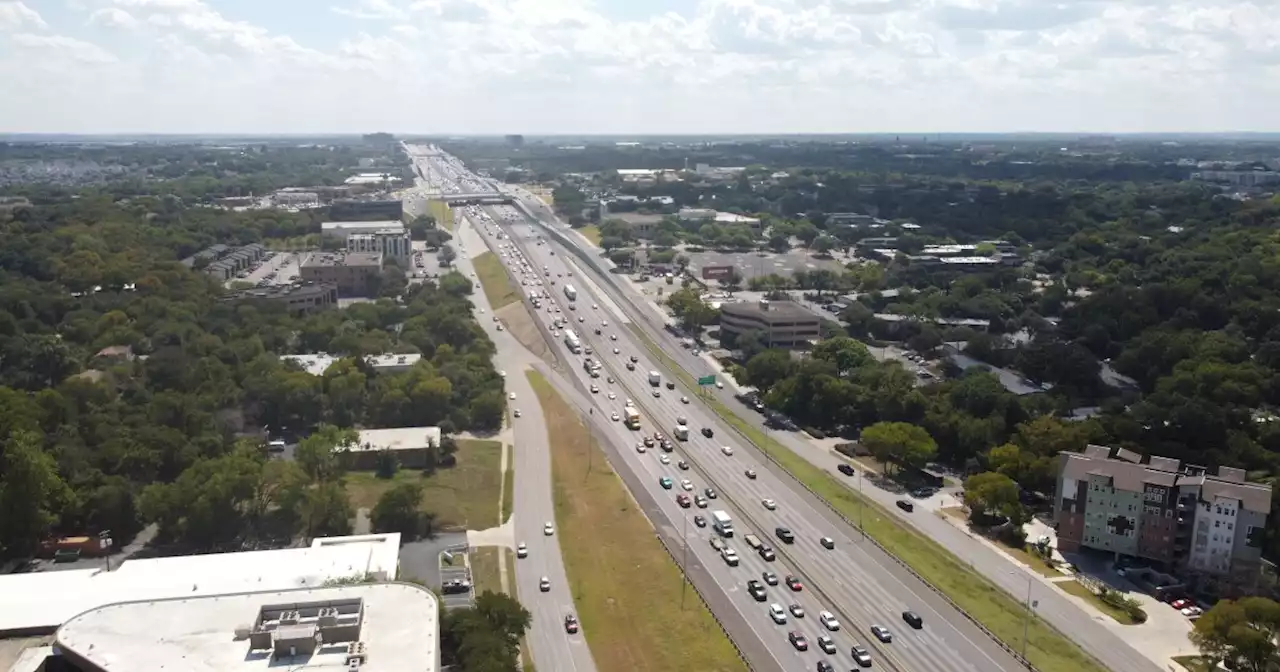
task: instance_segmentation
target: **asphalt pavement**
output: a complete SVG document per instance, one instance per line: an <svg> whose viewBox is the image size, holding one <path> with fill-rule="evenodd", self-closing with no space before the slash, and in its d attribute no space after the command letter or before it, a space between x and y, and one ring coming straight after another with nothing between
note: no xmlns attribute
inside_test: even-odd
<svg viewBox="0 0 1280 672"><path fill-rule="evenodd" d="M755 453L718 425L720 421L699 403L681 404L680 396L693 397L693 391L661 389L655 398L647 381L649 370L662 370L633 339L595 283L562 252L553 256L551 245L536 246L537 230L524 223L507 227L533 269L549 268L553 274L573 272L579 289L578 310L559 313L592 321L577 324L585 343L594 347L606 370L617 382L592 398L603 415L621 414L625 398L635 399L644 416L644 432L661 431L670 435L677 416L685 416L693 430L688 441L679 444L668 465L661 462L661 451L622 450L622 465L633 472L646 492L660 503L666 521L656 520L654 524L688 534L690 562L705 568L751 632L729 630L745 651L742 639L749 636L763 642L772 661L752 660L753 664L783 669L811 668L820 656L853 670L849 649L855 642L870 649L878 667L903 671L978 672L1020 668L1012 658L888 558L876 558L877 550L843 525L831 525L804 491L767 469ZM741 565L730 569L709 544L712 533L689 522L694 515L709 516L713 510L725 510L736 520L739 537L750 530L775 548L780 557L769 563L737 541L729 542L739 551ZM826 631L815 617L823 609L833 612L844 626L838 633L830 633L839 649L833 657L811 648L807 653L797 652L788 641L786 632L803 632L812 644ZM667 491L658 484L660 476L691 480L696 494L709 485L721 495L705 510L679 508L674 499L678 491ZM745 593L746 580L759 579L765 571L797 576L807 587L798 593L782 587L768 587L766 601L758 602ZM803 618L789 617L787 625L777 625L768 617L767 604L798 604L808 615ZM615 443L634 446L640 434L611 422ZM894 631L894 641L886 645L870 637L867 630L875 623ZM913 630L902 623L901 613L911 608L925 620L922 630ZM775 526L788 526L797 535L794 545L780 544L774 537ZM821 536L833 537L835 548L829 551L818 544ZM633 372L625 369L625 359L634 354L639 360ZM761 503L766 497L777 501L776 511L766 510ZM711 426L717 438L709 439L696 432ZM692 468L684 472L674 465L684 458ZM614 388L618 399L607 400L608 388ZM750 467L759 473L754 480L745 475ZM553 316L541 310L538 318L550 321ZM566 362L580 359L563 350ZM733 456L721 452L725 445L733 447Z"/></svg>

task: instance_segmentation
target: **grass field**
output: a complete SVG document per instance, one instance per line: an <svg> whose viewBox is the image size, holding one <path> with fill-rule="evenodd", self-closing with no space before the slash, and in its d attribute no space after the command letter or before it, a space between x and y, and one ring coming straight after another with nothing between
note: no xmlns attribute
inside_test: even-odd
<svg viewBox="0 0 1280 672"><path fill-rule="evenodd" d="M508 276L497 255L489 250L474 258L472 262L478 279L492 309L497 310L521 299L521 294Z"/></svg>
<svg viewBox="0 0 1280 672"><path fill-rule="evenodd" d="M435 524L437 528L465 527L471 529L484 529L497 525L499 489L504 476L500 469L502 444L496 441L478 440L458 440L457 464L453 467L438 470L430 476L423 476L421 471L401 468L392 479L381 479L373 472L348 472L345 476L346 488L353 508L373 508L381 495L395 485L404 482L420 482L423 486L422 510L436 515Z"/></svg>
<svg viewBox="0 0 1280 672"><path fill-rule="evenodd" d="M1085 600L1098 610L1106 614L1122 625L1133 625L1137 623L1127 611L1104 602L1095 591L1077 581L1069 581L1059 582L1055 585L1065 592Z"/></svg>
<svg viewBox="0 0 1280 672"><path fill-rule="evenodd" d="M481 594L486 591L497 593L502 593L499 569L499 554L503 549L496 547L481 547L472 550L470 554L470 566L476 594Z"/></svg>
<svg viewBox="0 0 1280 672"><path fill-rule="evenodd" d="M980 622L998 638L1016 650L1021 650L1025 610L1022 602L1000 589L940 545L900 523L892 513L865 499L823 470L744 421L713 396L706 402L718 415L767 453L798 480L851 521L865 520L865 532ZM1028 629L1027 658L1042 672L1105 672L1105 668L1058 631L1037 618ZM633 330L654 356L663 361L690 387L696 387L696 380L651 341L645 333L633 325ZM865 505L865 517L860 515Z"/></svg>
<svg viewBox="0 0 1280 672"><path fill-rule="evenodd" d="M599 246L602 239L599 228L594 225L588 225L578 229L578 231L594 245Z"/></svg>
<svg viewBox="0 0 1280 672"><path fill-rule="evenodd" d="M548 430L556 438L551 443L557 533L577 611L597 666L601 672L745 671L746 667L703 603L690 590L683 611L678 608L684 577L656 537L651 525L638 508L581 421L541 375L529 371L528 376L547 418ZM641 577L645 580L618 580L623 577Z"/></svg>
<svg viewBox="0 0 1280 672"><path fill-rule="evenodd" d="M507 469L503 475L503 487L502 491L503 495L499 524L503 523L510 518L513 512L514 492L514 458L510 453L512 449L510 446L503 447L508 453Z"/></svg>
<svg viewBox="0 0 1280 672"><path fill-rule="evenodd" d="M453 231L454 227L454 222L452 210L445 201L433 200L428 201L429 208L429 212L435 219L438 225L448 231Z"/></svg>

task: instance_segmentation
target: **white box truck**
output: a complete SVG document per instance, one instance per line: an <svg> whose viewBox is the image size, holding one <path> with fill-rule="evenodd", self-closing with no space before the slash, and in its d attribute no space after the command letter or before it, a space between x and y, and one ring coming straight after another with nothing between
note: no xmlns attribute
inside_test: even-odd
<svg viewBox="0 0 1280 672"><path fill-rule="evenodd" d="M675 438L681 441L688 441L689 431L687 426L683 425L677 425L673 431Z"/></svg>
<svg viewBox="0 0 1280 672"><path fill-rule="evenodd" d="M657 371L649 371L649 384L654 387L660 386L661 382L661 374Z"/></svg>
<svg viewBox="0 0 1280 672"><path fill-rule="evenodd" d="M722 536L727 537L733 537L733 530L732 521L729 515L724 510L717 510L712 513L713 525L713 529Z"/></svg>

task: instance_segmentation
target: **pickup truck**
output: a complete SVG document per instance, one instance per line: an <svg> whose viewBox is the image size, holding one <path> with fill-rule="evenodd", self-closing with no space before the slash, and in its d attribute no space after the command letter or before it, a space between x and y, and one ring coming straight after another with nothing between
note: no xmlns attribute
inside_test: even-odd
<svg viewBox="0 0 1280 672"><path fill-rule="evenodd" d="M738 556L735 550L727 547L721 551L721 556L728 566L734 567L738 566L740 561Z"/></svg>
<svg viewBox="0 0 1280 672"><path fill-rule="evenodd" d="M743 536L743 540L748 546L754 550L758 550L763 544L759 538L755 534L749 533L744 535Z"/></svg>

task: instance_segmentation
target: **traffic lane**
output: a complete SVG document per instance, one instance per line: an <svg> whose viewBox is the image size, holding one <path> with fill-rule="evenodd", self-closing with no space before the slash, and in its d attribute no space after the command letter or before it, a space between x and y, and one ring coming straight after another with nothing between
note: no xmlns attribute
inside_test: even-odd
<svg viewBox="0 0 1280 672"><path fill-rule="evenodd" d="M917 669L944 669L973 670L972 661L990 660L990 655L974 647L954 646L964 640L959 632L948 632L941 617L931 617L928 610L918 606L902 608L914 608L922 617L938 624L939 631L937 635L921 642L922 646L932 647L927 651L908 651L903 653L904 658L914 658ZM819 530L809 520L820 520L812 509L806 506L779 480L773 484L777 493L772 497L787 502L785 506L803 515L790 524L799 536L816 540L820 536L838 536L835 532ZM753 482L735 468L727 467L726 463L734 459L722 454L714 441L697 439L693 444L704 446L710 462L721 462L721 473L726 481L750 489ZM842 568L813 562L806 572L825 589L827 583L837 580L846 573ZM648 372L642 374L639 370L651 364L640 356L642 367L637 365L637 372L618 371L614 374L634 388L648 385ZM664 403L655 404L661 408L659 412L674 420L678 402L667 398ZM711 419L701 415L701 409L691 411L686 415L705 418L705 426L712 426ZM876 621L894 622L888 612ZM843 596L855 604L860 600L853 595ZM723 443L730 446L734 443L725 435ZM975 649L962 656L959 652L967 648ZM664 396L645 401L661 402ZM893 585L891 580L888 584L876 583L879 589L886 585ZM633 389L633 393L639 395L642 389ZM1016 664L1010 658L1004 665ZM886 604L894 604L891 596ZM1001 667L999 663L991 661L994 666ZM730 487L722 482L722 487ZM883 580L883 575L876 578Z"/></svg>

